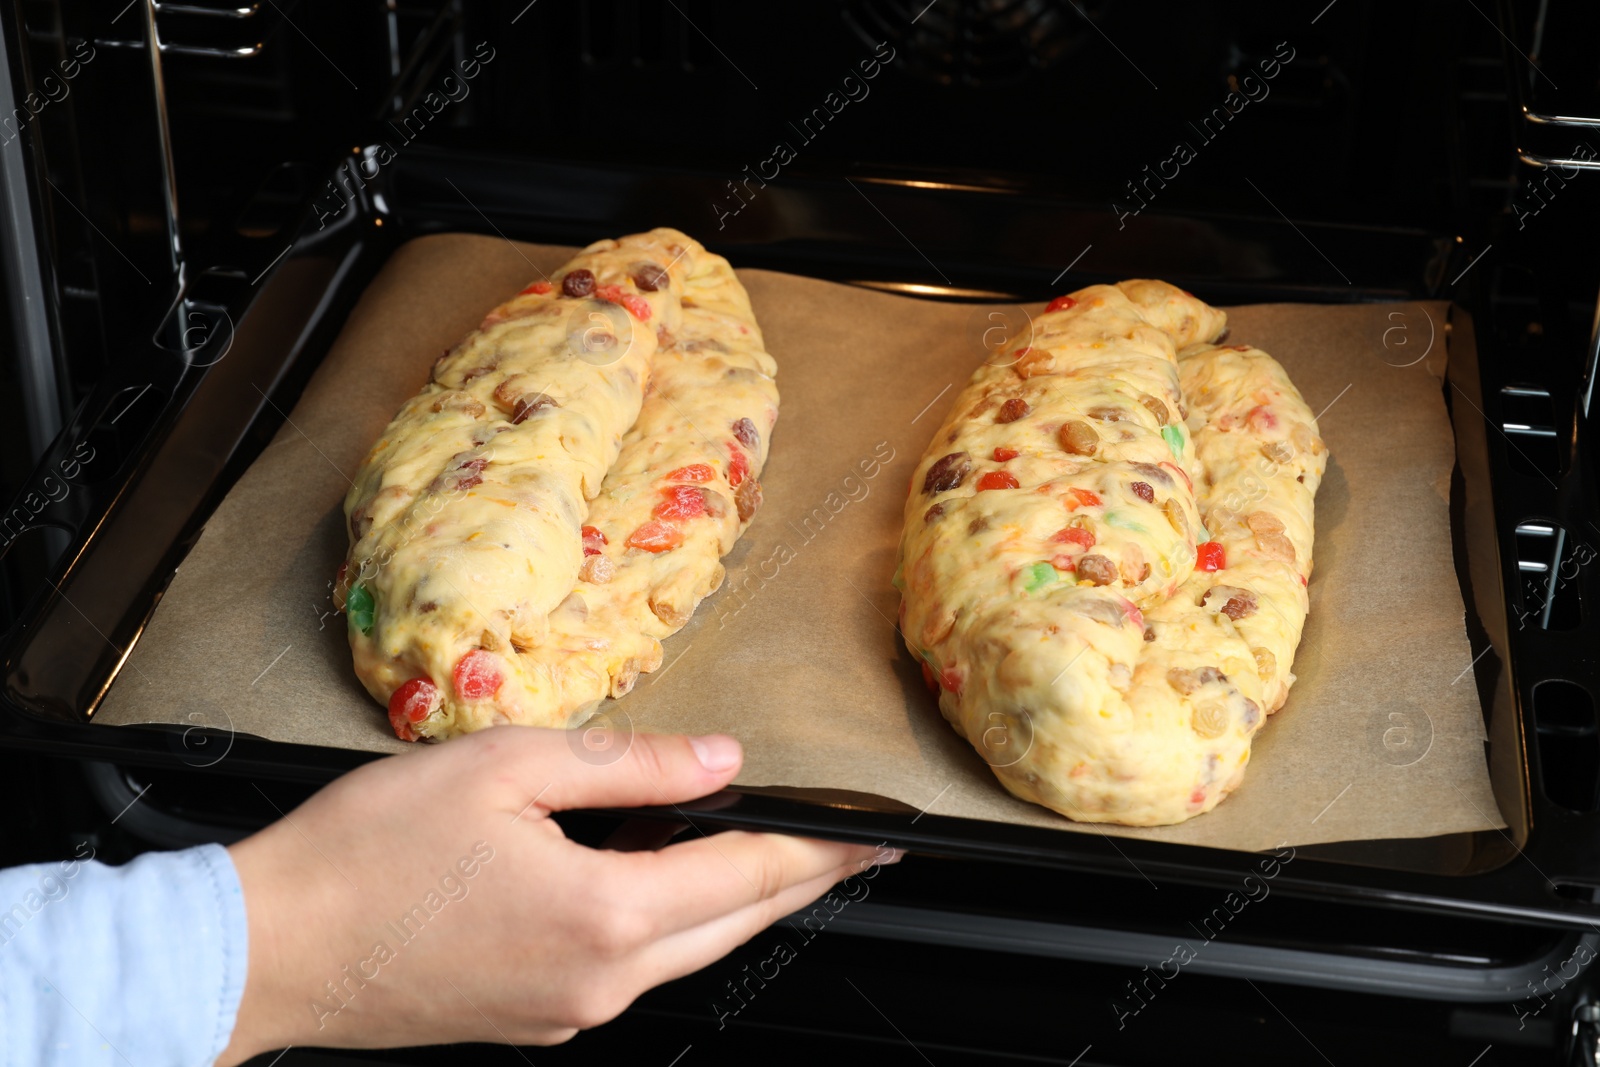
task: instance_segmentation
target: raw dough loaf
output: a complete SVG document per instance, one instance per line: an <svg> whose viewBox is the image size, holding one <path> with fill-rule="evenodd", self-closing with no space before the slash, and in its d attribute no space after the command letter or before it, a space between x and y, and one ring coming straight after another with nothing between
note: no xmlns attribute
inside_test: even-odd
<svg viewBox="0 0 1600 1067"><path fill-rule="evenodd" d="M907 510L901 552L902 630L939 695L941 711L977 748L1011 792L1078 820L1143 825L1177 823L1211 808L1238 784L1263 712L1282 706L1307 605L1304 580L1310 573L1312 500L1326 457L1311 414L1278 363L1257 350L1210 346L1224 326L1223 314L1163 282L1137 281L1087 289L1052 303L1024 349L977 371L918 468Z"/></svg>

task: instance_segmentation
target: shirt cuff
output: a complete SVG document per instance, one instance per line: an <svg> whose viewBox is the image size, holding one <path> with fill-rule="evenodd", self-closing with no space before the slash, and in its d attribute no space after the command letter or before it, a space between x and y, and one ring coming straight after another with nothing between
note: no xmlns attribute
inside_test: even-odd
<svg viewBox="0 0 1600 1067"><path fill-rule="evenodd" d="M147 853L118 868L94 861L92 848L81 845L78 858L0 871L0 1057L8 1067L144 1064L211 1065L225 1048L233 1030L247 972L248 952L245 904L237 874L225 847L210 844L175 852Z"/></svg>

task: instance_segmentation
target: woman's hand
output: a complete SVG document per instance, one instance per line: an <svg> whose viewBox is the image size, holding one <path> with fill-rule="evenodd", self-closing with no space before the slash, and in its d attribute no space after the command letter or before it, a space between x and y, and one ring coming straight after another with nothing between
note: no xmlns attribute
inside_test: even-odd
<svg viewBox="0 0 1600 1067"><path fill-rule="evenodd" d="M596 850L572 843L548 815L562 809L675 804L711 793L732 781L743 758L730 736L634 735L623 757L602 765L578 757L567 732L502 726L412 754L375 761L332 783L282 820L230 848L244 891L249 931L248 976L232 1040L218 1063L229 1065L281 1046L387 1047L460 1041L554 1044L615 1017L646 989L702 968L850 875L899 855L870 847L738 831L696 837L655 851Z"/></svg>

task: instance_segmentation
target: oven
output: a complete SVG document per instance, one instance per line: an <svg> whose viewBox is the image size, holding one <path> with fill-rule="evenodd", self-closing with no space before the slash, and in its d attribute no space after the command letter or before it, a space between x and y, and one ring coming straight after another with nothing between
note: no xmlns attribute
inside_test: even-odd
<svg viewBox="0 0 1600 1067"><path fill-rule="evenodd" d="M1303 847L1274 864L1270 889L1192 960L1173 967L1173 944L1273 856L1025 829L859 805L829 808L738 789L695 812L697 823L888 841L911 853L819 932L782 925L711 968L647 994L620 1019L557 1049L473 1048L477 1061L806 1062L850 1052L894 1062L1164 1063L1197 1032L1243 1062L1600 1063L1600 997L1588 965L1600 950L1600 591L1593 562L1600 538L1592 400L1600 268L1586 238L1600 219L1596 12L1543 1L1183 5L1117 0L852 0L761 8L715 0L374 0L335 6L280 0L9 0L0 7L0 186L7 336L1 394L0 785L16 817L0 854L7 863L63 856L86 840L105 858L243 836L370 754L190 728L105 727L94 715L211 511L278 429L364 288L405 240L452 231L566 245L671 224L741 265L937 299L1023 301L1130 276L1164 277L1215 304L1448 300L1449 404L1455 436L1451 551L1464 598L1491 781L1505 830ZM351 1054L292 1049L276 1063L454 1063L459 1048ZM564 820L573 836L598 842L619 816L595 811ZM769 970L772 940L801 939L793 964ZM1241 101L1224 127L1195 127L1225 97ZM1197 137L1207 149L1178 168L1172 142Z"/></svg>

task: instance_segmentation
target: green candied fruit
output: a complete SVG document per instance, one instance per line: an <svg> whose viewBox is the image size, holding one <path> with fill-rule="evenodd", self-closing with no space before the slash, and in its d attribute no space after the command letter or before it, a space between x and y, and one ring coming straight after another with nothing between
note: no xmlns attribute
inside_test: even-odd
<svg viewBox="0 0 1600 1067"><path fill-rule="evenodd" d="M1161 428L1161 434L1175 457L1181 457L1185 439L1182 429L1178 426L1170 424Z"/></svg>
<svg viewBox="0 0 1600 1067"><path fill-rule="evenodd" d="M346 599L346 611L349 623L363 634L370 634L374 623L375 605L372 595L364 584L357 584L351 587Z"/></svg>
<svg viewBox="0 0 1600 1067"><path fill-rule="evenodd" d="M890 584L897 590L903 593L905 592L905 583L903 574L904 566L903 560L898 563Z"/></svg>
<svg viewBox="0 0 1600 1067"><path fill-rule="evenodd" d="M1024 571L1028 575L1025 585L1025 591L1031 593L1056 580L1058 573L1053 565L1049 562L1041 561L1031 565Z"/></svg>
<svg viewBox="0 0 1600 1067"><path fill-rule="evenodd" d="M1108 511L1104 517L1106 523L1110 526L1141 533L1149 532L1145 526L1127 517L1120 512Z"/></svg>

